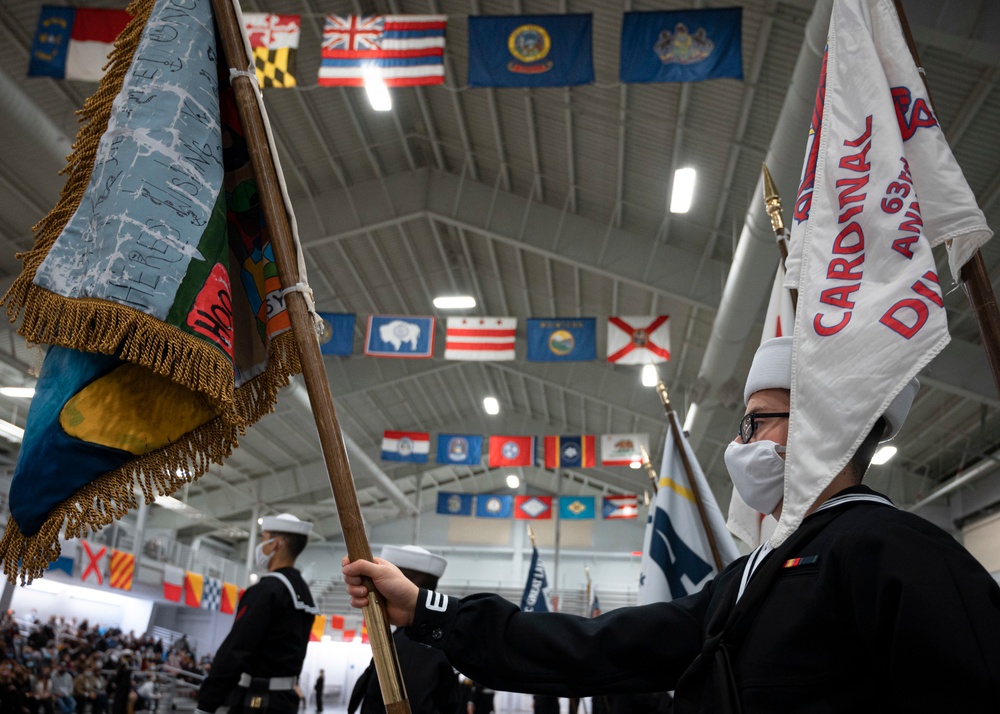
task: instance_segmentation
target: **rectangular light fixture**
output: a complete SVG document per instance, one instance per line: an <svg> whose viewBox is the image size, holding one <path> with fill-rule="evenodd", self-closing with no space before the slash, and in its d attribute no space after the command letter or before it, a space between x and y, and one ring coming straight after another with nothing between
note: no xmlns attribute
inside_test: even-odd
<svg viewBox="0 0 1000 714"><path fill-rule="evenodd" d="M470 296L440 296L433 299L433 303L434 307L440 309L467 309L476 307L476 301L474 297Z"/></svg>
<svg viewBox="0 0 1000 714"><path fill-rule="evenodd" d="M388 89L377 68L372 67L365 70L364 75L364 86L370 103L373 109L380 112L389 111L392 109L392 102Z"/></svg>
<svg viewBox="0 0 1000 714"><path fill-rule="evenodd" d="M20 443L23 441L24 429L19 427L12 423L5 420L0 419L0 435L8 440L16 443Z"/></svg>
<svg viewBox="0 0 1000 714"><path fill-rule="evenodd" d="M696 170L693 168L681 168L676 170L673 182L670 204L670 213L687 213L692 204L696 175Z"/></svg>
<svg viewBox="0 0 1000 714"><path fill-rule="evenodd" d="M658 374L655 365L651 364L647 364L643 366L641 374L641 382L644 387L656 387L658 380Z"/></svg>
<svg viewBox="0 0 1000 714"><path fill-rule="evenodd" d="M873 456L871 463L874 465L882 465L888 462L897 452L897 448L894 446L885 445L880 447Z"/></svg>
<svg viewBox="0 0 1000 714"><path fill-rule="evenodd" d="M13 398L23 398L30 399L34 396L35 390L33 387L2 387L0 390L0 395Z"/></svg>
<svg viewBox="0 0 1000 714"><path fill-rule="evenodd" d="M493 397L486 397L483 401L484 409L488 415L498 415L500 410L498 400Z"/></svg>

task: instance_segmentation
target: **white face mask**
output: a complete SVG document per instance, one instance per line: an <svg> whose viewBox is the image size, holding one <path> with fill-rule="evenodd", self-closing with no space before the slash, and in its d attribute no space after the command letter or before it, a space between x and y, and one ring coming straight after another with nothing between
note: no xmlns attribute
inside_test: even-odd
<svg viewBox="0 0 1000 714"><path fill-rule="evenodd" d="M777 506L783 496L785 460L781 456L785 451L785 447L769 440L762 440L746 444L730 442L725 453L725 462L734 485L741 498L752 508L763 514L771 514Z"/></svg>
<svg viewBox="0 0 1000 714"><path fill-rule="evenodd" d="M267 570L275 551L269 554L264 554L264 547L268 544L277 539L272 538L257 544L255 551L255 559L257 567L262 570Z"/></svg>

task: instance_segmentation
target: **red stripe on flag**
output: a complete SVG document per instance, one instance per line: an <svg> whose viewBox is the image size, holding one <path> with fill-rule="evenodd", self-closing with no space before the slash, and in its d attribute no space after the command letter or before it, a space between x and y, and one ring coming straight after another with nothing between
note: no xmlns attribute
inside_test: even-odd
<svg viewBox="0 0 1000 714"><path fill-rule="evenodd" d="M123 10L118 10L87 8L77 8L70 39L77 41L91 41L112 44L128 23L130 16Z"/></svg>
<svg viewBox="0 0 1000 714"><path fill-rule="evenodd" d="M403 50L346 50L324 49L321 54L322 58L335 59L386 59L443 56L443 48L437 47Z"/></svg>
<svg viewBox="0 0 1000 714"><path fill-rule="evenodd" d="M422 22L412 22L386 21L383 26L385 31L408 31L431 30L446 30L446 21Z"/></svg>
<svg viewBox="0 0 1000 714"><path fill-rule="evenodd" d="M429 433L400 431L392 431L386 430L384 433L384 438L397 439L407 437L414 441L429 442Z"/></svg>
<svg viewBox="0 0 1000 714"><path fill-rule="evenodd" d="M492 351L490 352L501 351L510 351L515 349L515 342L446 342L446 350Z"/></svg>
<svg viewBox="0 0 1000 714"><path fill-rule="evenodd" d="M446 332L446 337L508 337L512 338L516 336L516 329L494 329L472 328L448 328Z"/></svg>

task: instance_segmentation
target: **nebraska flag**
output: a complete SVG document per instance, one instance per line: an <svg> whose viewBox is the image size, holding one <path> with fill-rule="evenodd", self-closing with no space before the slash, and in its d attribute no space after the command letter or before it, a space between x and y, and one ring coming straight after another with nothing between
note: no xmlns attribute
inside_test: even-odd
<svg viewBox="0 0 1000 714"><path fill-rule="evenodd" d="M28 71L28 76L46 76L61 79L99 81L115 40L128 23L130 17L125 10L110 9L64 7L45 5L41 8L35 37L33 41Z"/></svg>
<svg viewBox="0 0 1000 714"><path fill-rule="evenodd" d="M956 259L988 239L991 235L934 116L922 80L911 59L893 4L888 0L844 0L834 5L813 125L819 132L809 145L793 222L792 251L799 260L788 266L787 285L798 287L799 297L794 332L794 350L784 503L779 524L770 542L776 546L797 528L808 509L840 470L896 395L949 341L944 306L931 245L952 239L952 270L957 272Z"/></svg>
<svg viewBox="0 0 1000 714"><path fill-rule="evenodd" d="M300 35L300 16L250 12L243 14L244 25L248 36L253 54L257 79L262 88L273 87L284 88L296 86L296 58Z"/></svg>
<svg viewBox="0 0 1000 714"><path fill-rule="evenodd" d="M514 466L535 466L535 436L489 436L489 449L488 464L490 468Z"/></svg>
<svg viewBox="0 0 1000 714"><path fill-rule="evenodd" d="M647 364L664 362L670 360L669 316L630 316L608 317L607 362L620 364Z"/></svg>
<svg viewBox="0 0 1000 714"><path fill-rule="evenodd" d="M184 572L181 568L169 565L164 565L163 576L163 597L167 600L175 602L179 602L181 599L184 580Z"/></svg>
<svg viewBox="0 0 1000 714"><path fill-rule="evenodd" d="M112 588L131 590L133 580L135 565L135 557L133 554L116 550L112 550L110 561L110 572L109 583Z"/></svg>
<svg viewBox="0 0 1000 714"><path fill-rule="evenodd" d="M444 358L452 360L485 361L502 361L515 359L515 340L517 319L509 317L453 317L446 320L446 340Z"/></svg>

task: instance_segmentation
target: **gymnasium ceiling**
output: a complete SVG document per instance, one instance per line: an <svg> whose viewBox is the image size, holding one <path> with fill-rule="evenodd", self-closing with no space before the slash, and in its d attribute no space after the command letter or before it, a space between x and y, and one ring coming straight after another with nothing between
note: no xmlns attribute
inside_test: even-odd
<svg viewBox="0 0 1000 714"><path fill-rule="evenodd" d="M372 525L435 508L436 491L504 492L508 470L381 462L378 454L384 429L495 434L649 433L657 463L667 424L656 391L640 386L638 368L595 363L528 363L522 358L526 317L596 316L599 359L605 355L604 319L611 315L669 314L672 358L660 371L681 417L698 401L690 438L723 510L731 494L722 455L741 415L741 384L759 337L778 252L771 242L757 240L734 311L716 321L737 244L748 220L769 232L758 195L761 163L766 157L787 205L794 194L808 123L824 29L814 32L813 72L795 76L814 5L807 0L752 0L743 3L743 81L721 79L697 84L619 84L618 41L623 11L690 8L691 2L575 0L245 0L244 9L303 14L298 90L267 90L265 98L300 231L312 287L320 310L358 313L353 357L326 357L326 367L366 521ZM924 511L953 524L1000 504L1000 399L991 382L975 320L960 286L944 285L953 345L928 368L894 460L871 471L870 481L906 508L955 477L973 471L973 479ZM77 128L74 113L96 85L25 76L40 0L5 0L0 7L0 279L7 285L19 269L13 253L31 246L31 227L55 204L62 183L57 173ZM1000 226L1000 147L995 130L1000 108L1000 6L987 0L905 1L941 123L991 226ZM231 459L176 495L207 522L157 508L152 522L198 533L230 526L247 529L252 513L287 511L315 520L319 537L339 540L339 525L302 387L283 392L275 412L252 429ZM362 90L314 87L323 14L447 13L446 85L392 90L392 112L372 112ZM594 13L594 85L544 89L471 89L466 86L466 15ZM465 314L519 317L519 360L499 363L378 359L360 355L368 314L437 315L439 355L445 314L431 306L434 295L457 292L475 295L479 307ZM642 470L592 468L567 473L559 489L570 494L642 493L649 486ZM0 374L5 384L30 383L41 356L6 327L0 337ZM672 215L665 210L673 170L686 165L699 170L694 206L688 214ZM556 493L556 476L538 467L518 470L529 492ZM995 292L1000 290L1000 240L983 249ZM0 397L0 416L23 426L27 403ZM501 415L487 417L481 405L487 394L500 399ZM78 0L78 6L125 6L118 0ZM705 361L712 340L722 359ZM17 447L6 444L8 470Z"/></svg>

